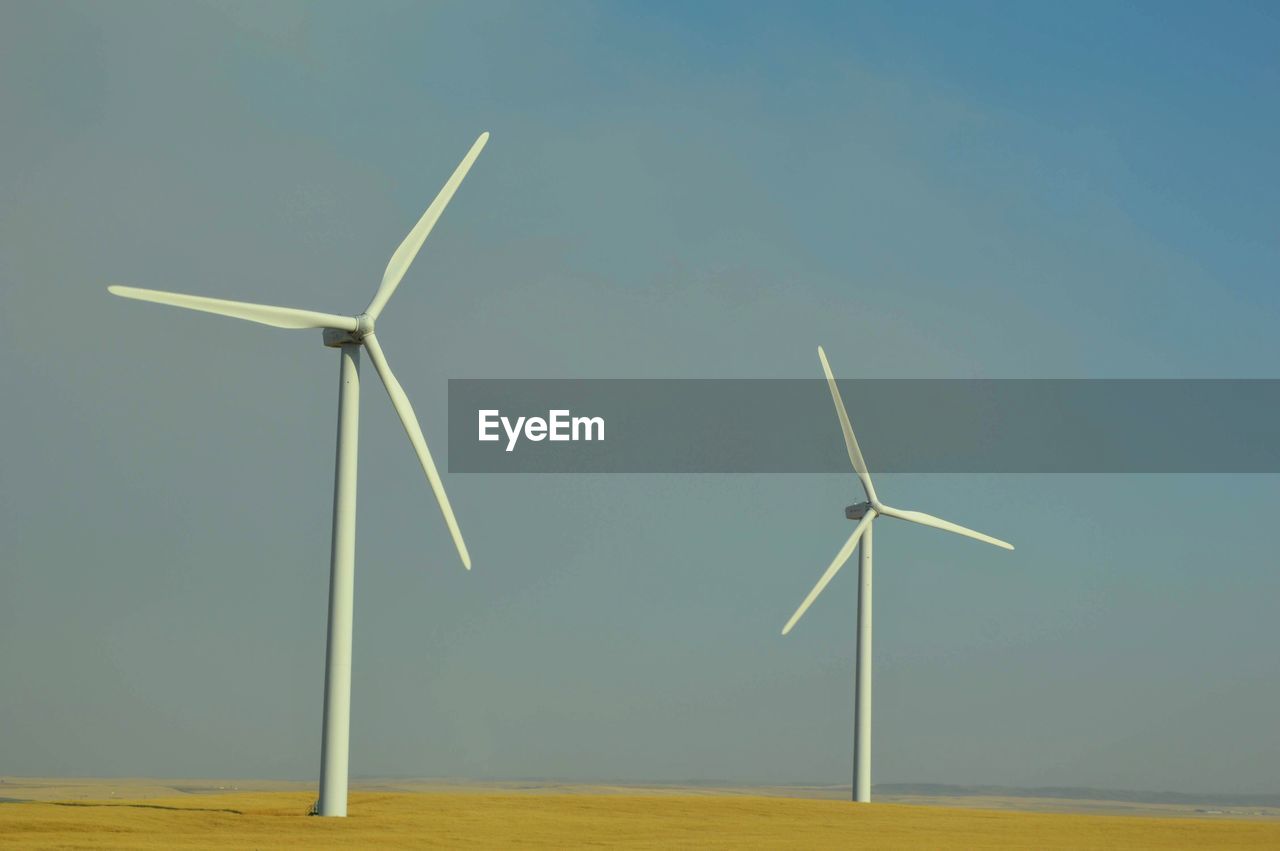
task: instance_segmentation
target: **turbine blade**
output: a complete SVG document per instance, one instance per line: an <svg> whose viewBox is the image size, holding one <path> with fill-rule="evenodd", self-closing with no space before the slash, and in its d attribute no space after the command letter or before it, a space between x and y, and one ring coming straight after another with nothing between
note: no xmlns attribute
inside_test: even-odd
<svg viewBox="0 0 1280 851"><path fill-rule="evenodd" d="M445 521L465 568L471 570L471 560L450 503L412 406L407 396L392 372L374 334L369 334L363 338L364 345L416 452L436 498Z"/></svg>
<svg viewBox="0 0 1280 851"><path fill-rule="evenodd" d="M243 319L280 328L295 329L335 328L350 331L358 330L358 321L353 317L289 308L265 305L116 285L108 286L108 292L121 297L167 305L220 315Z"/></svg>
<svg viewBox="0 0 1280 851"><path fill-rule="evenodd" d="M787 635L840 569L849 559L863 534L875 517L877 512L873 509L869 509L848 539L838 552L830 565L782 630L782 635Z"/></svg>
<svg viewBox="0 0 1280 851"><path fill-rule="evenodd" d="M490 134L484 131L478 138L426 211L392 256L385 270L381 283L366 311L375 320L391 297L429 234L487 142Z"/></svg>
<svg viewBox="0 0 1280 851"><path fill-rule="evenodd" d="M916 511L903 510L881 505L880 512L884 515L947 531L997 546L1009 550L1013 550L1014 546L1004 541L925 513Z"/></svg>
<svg viewBox="0 0 1280 851"><path fill-rule="evenodd" d="M868 469L859 447L837 385L823 349L820 345L818 351L821 362L841 425L849 457L869 500L873 503L878 502Z"/></svg>

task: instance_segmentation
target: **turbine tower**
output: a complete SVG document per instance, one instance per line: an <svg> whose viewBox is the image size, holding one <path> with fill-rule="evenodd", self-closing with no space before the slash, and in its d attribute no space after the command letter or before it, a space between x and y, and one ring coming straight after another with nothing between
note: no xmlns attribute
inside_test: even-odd
<svg viewBox="0 0 1280 851"><path fill-rule="evenodd" d="M898 509L880 502L854 434L836 382L823 349L819 346L818 353L842 429L849 457L866 496L866 501L846 507L846 518L859 521L852 533L816 584L783 628L782 635L787 635L857 548L859 552L859 584L855 678L855 724L853 801L869 803L871 795L870 753L871 737L872 566L872 528L877 517L891 517L954 533L1010 550L1015 548L1009 543L921 512Z"/></svg>
<svg viewBox="0 0 1280 851"><path fill-rule="evenodd" d="M432 229L488 140L488 132L481 134L416 225L393 254L371 302L362 314L347 316L120 286L107 287L113 295L243 319L285 329L322 329L324 346L340 349L340 369L337 436L319 796L312 813L324 816L347 816L347 806L358 434L361 348L367 353L400 419L429 482L463 564L470 571L471 560L441 480L410 401L391 370L374 331L375 323Z"/></svg>

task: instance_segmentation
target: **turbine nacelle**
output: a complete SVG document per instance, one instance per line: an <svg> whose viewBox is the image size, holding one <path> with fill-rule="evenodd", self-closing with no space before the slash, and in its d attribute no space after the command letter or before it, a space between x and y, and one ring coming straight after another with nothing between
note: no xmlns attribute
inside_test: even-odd
<svg viewBox="0 0 1280 851"><path fill-rule="evenodd" d="M874 507L868 500L845 507L845 517L850 520L860 520L865 516L868 511Z"/></svg>
<svg viewBox="0 0 1280 851"><path fill-rule="evenodd" d="M323 342L326 347L338 347L361 344L366 337L374 333L375 319L367 313L363 313L351 318L355 321L356 326L352 331L345 328L323 328Z"/></svg>

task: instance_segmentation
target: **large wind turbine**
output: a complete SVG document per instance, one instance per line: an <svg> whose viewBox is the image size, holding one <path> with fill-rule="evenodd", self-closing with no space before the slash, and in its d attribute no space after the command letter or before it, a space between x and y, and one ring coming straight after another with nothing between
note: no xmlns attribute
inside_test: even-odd
<svg viewBox="0 0 1280 851"><path fill-rule="evenodd" d="M233 317L287 329L323 329L323 345L340 349L339 403L331 553L331 560L319 798L313 812L325 816L347 816L347 805L358 433L360 384L359 369L361 346L367 352L385 388L423 468L464 566L470 571L471 560L442 483L410 401L389 366L374 332L375 323L432 229L488 140L488 132L481 134L426 211L390 259L379 286L364 313L347 316L112 285L108 291L118 296Z"/></svg>
<svg viewBox="0 0 1280 851"><path fill-rule="evenodd" d="M891 517L951 532L1010 550L1014 549L1011 544L925 513L894 508L879 501L854 434L835 379L821 345L818 353L842 429L849 456L867 499L845 509L846 518L860 521L822 576L783 628L782 635L787 635L857 548L860 552L860 567L856 661L855 666L855 725L853 801L869 803L871 792L870 757L871 733L872 567L872 529L874 521L881 516Z"/></svg>

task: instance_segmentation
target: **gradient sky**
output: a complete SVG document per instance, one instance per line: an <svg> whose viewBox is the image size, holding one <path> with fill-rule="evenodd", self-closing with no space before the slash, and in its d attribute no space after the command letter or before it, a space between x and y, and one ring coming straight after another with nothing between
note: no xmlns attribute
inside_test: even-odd
<svg viewBox="0 0 1280 851"><path fill-rule="evenodd" d="M0 1L0 324L9 352L0 380L0 774L313 778L318 767L337 361L315 332L288 332L109 298L105 285L119 283L351 313L366 304L391 253L480 131L494 135L379 324L380 338L441 457L447 444L445 398L448 377L818 377L818 342L844 377L1277 377L1280 17L1271 3L843 3L752 9L749 4L27 3ZM849 531L841 508L858 496L853 476L447 476L446 481L476 564L462 572L408 444L380 389L369 380L363 405L351 767L354 775L849 783L855 583L842 573L787 640L777 632ZM1280 618L1274 535L1277 476L892 476L878 478L881 496L1015 541L1013 554L925 530L881 523L877 537L875 780L1075 786L1277 793Z"/></svg>

